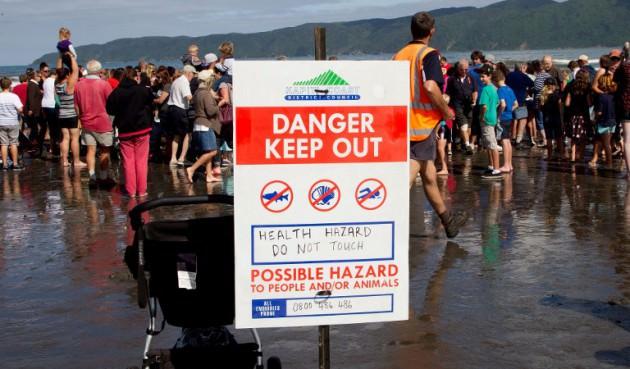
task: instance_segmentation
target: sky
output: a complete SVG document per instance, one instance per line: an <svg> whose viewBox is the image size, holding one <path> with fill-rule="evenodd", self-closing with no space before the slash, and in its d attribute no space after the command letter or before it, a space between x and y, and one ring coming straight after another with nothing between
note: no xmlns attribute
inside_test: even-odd
<svg viewBox="0 0 630 369"><path fill-rule="evenodd" d="M329 22L376 18L392 18L409 15L422 10L430 10L454 6L485 6L498 0L352 0L318 0L309 2L290 0L240 0L214 1L144 0L109 0L105 1L75 0L0 0L0 65L19 65L28 64L43 54L55 51L59 27L66 26L72 31L72 41L75 46L97 43L103 43L120 38L151 36L196 36L234 32L245 33L265 31L312 22Z"/></svg>

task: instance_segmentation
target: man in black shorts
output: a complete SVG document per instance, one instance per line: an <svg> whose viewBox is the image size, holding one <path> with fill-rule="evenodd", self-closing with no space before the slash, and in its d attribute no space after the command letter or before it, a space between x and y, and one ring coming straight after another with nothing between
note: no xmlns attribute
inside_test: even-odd
<svg viewBox="0 0 630 369"><path fill-rule="evenodd" d="M450 112L448 106L441 93L444 82L440 64L440 60L438 51L429 47L429 42L435 32L435 20L429 13L421 12L414 15L411 20L411 29L413 40L398 52L393 59L403 61L409 61L412 69L412 79L409 86L411 94L410 113L410 169L409 186L411 187L420 173L425 193L427 198L442 221L447 237L454 238L467 220L467 214L463 212L452 214L447 208L441 196L437 182L437 176L434 162L436 154L436 129L442 118L454 120L454 115Z"/></svg>

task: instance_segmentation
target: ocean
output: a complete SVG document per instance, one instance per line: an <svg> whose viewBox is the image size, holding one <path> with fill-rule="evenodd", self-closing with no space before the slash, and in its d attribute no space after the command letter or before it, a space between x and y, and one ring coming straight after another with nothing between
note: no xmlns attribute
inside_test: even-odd
<svg viewBox="0 0 630 369"><path fill-rule="evenodd" d="M492 54L496 61L514 62L515 61L527 61L541 58L545 55L552 55L559 67L565 67L569 60L575 60L579 55L584 54L591 58L591 63L596 65L600 56L609 52L613 47L594 47L592 48L554 49L530 50L506 50L484 51L486 55ZM358 55L336 55L341 60L386 60L391 58L392 54L378 54L374 55L366 54ZM21 65L17 66L0 66L0 76L4 76L15 77L22 73L29 67L35 68L38 66L26 65ZM470 52L450 51L442 53L450 62L454 62L462 58L469 58ZM148 59L147 61L159 65L163 65L179 67L182 63L178 60L152 60ZM115 68L130 65L135 65L138 61L131 61L127 62L111 62L103 63L104 68ZM290 58L288 60L311 60L312 56L308 57Z"/></svg>

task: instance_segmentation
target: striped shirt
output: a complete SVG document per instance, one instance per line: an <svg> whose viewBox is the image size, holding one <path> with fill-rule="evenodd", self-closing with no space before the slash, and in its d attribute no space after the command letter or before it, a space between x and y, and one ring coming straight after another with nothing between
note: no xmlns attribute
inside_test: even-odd
<svg viewBox="0 0 630 369"><path fill-rule="evenodd" d="M534 86L535 96L537 96L541 93L544 86L544 83L546 79L553 77L548 73L543 71L536 75L535 81L534 82Z"/></svg>
<svg viewBox="0 0 630 369"><path fill-rule="evenodd" d="M544 71L543 71L536 75L534 82L534 98L537 110L542 108L540 98L540 96L544 87L544 84L547 79L553 77L548 73Z"/></svg>
<svg viewBox="0 0 630 369"><path fill-rule="evenodd" d="M59 113L58 118L61 119L72 118L77 117L74 100L74 94L69 94L66 92L67 86L67 82L56 85L56 93L59 98Z"/></svg>
<svg viewBox="0 0 630 369"><path fill-rule="evenodd" d="M18 96L11 92L0 92L0 126L15 126L19 125L18 116L18 112L23 106Z"/></svg>

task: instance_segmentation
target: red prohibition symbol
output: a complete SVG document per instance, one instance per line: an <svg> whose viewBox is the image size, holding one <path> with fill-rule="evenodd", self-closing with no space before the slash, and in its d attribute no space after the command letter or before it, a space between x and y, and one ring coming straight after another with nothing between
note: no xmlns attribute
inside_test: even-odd
<svg viewBox="0 0 630 369"><path fill-rule="evenodd" d="M314 209L324 212L331 211L339 204L341 195L339 187L336 183L330 180L325 179L315 182L310 188L308 196L309 202Z"/></svg>
<svg viewBox="0 0 630 369"><path fill-rule="evenodd" d="M279 180L275 180L266 184L262 189L260 195L261 205L267 210L274 213L280 213L285 211L291 206L294 197L291 187L285 182Z"/></svg>
<svg viewBox="0 0 630 369"><path fill-rule="evenodd" d="M361 182L357 187L355 191L355 198L359 206L367 210L375 210L381 207L385 203L387 196L387 191L382 181L374 178L370 178Z"/></svg>

